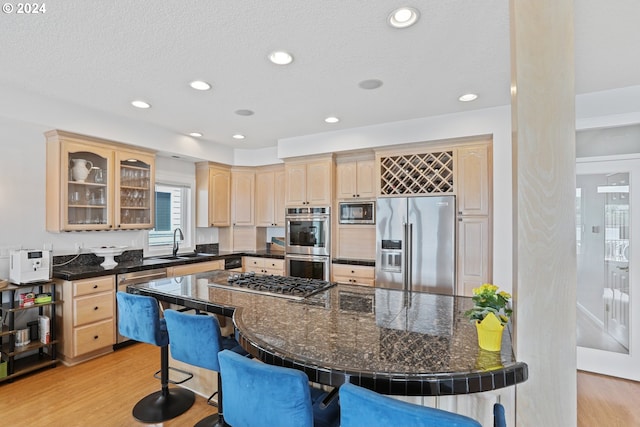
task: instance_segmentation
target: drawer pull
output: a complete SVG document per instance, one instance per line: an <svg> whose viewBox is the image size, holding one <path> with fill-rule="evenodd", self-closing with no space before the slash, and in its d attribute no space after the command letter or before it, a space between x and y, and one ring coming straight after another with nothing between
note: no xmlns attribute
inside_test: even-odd
<svg viewBox="0 0 640 427"><path fill-rule="evenodd" d="M94 311L96 311L100 308L97 306L95 308L94 306Z"/></svg>
<svg viewBox="0 0 640 427"><path fill-rule="evenodd" d="M93 286L93 289L97 289L98 287L97 283L96 285Z"/></svg>
<svg viewBox="0 0 640 427"><path fill-rule="evenodd" d="M97 335L95 337L94 335L94 340L96 340L100 337Z"/></svg>

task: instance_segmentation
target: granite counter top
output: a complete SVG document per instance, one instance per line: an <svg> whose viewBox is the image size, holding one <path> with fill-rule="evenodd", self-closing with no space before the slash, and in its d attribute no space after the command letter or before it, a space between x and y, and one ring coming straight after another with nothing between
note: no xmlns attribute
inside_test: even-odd
<svg viewBox="0 0 640 427"><path fill-rule="evenodd" d="M505 330L501 352L489 352L478 348L475 327L462 314L473 304L470 298L413 292L409 308L404 306L402 291L344 285L339 285L301 301L295 301L270 295L260 295L208 286L219 281L225 281L229 273L218 271L130 286L128 291L154 296L167 302L233 317L243 347L263 362L302 369L312 381L333 386L351 382L386 394L405 395L451 395L493 390L525 381L528 375L526 364L515 360L512 349L510 329Z"/></svg>
<svg viewBox="0 0 640 427"><path fill-rule="evenodd" d="M102 257L96 257L92 254L87 254L90 262L71 263L67 265L55 266L53 269L53 278L72 281L101 276L122 274L132 272L148 270L215 260L228 258L234 256L249 256L275 258L284 259L284 253L261 250L256 252L250 251L239 252L223 251L219 251L209 254L199 254L199 256L190 258L186 257L174 260L163 259L159 257L142 258L142 256L129 258L119 262L114 268L106 269L99 265L102 260Z"/></svg>

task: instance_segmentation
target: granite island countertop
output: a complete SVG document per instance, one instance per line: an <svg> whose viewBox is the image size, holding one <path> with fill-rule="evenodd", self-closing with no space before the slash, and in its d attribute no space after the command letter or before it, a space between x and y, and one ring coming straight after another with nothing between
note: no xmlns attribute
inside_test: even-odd
<svg viewBox="0 0 640 427"><path fill-rule="evenodd" d="M209 285L227 279L229 272L218 271L153 281L146 284L128 286L129 292L151 295L163 301L233 317L241 345L255 357L265 362L304 370L312 381L335 387L347 381L385 394L425 396L463 394L493 390L526 381L528 375L527 364L515 360L512 349L510 328L505 329L501 352L490 352L478 348L475 326L462 314L473 304L471 298L412 292L410 307L403 306L403 291L346 285L338 285L300 301L215 287Z"/></svg>

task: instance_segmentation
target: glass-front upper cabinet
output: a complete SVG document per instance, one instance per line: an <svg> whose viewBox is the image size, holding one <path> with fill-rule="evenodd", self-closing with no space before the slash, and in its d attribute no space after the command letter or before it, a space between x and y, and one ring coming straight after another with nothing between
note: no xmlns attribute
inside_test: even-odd
<svg viewBox="0 0 640 427"><path fill-rule="evenodd" d="M154 177L154 168L155 160L153 156L135 152L119 151L116 154L116 162L119 168L116 178L116 184L118 191L116 214L116 227L120 229L129 229L154 228L154 190L155 186Z"/></svg>
<svg viewBox="0 0 640 427"><path fill-rule="evenodd" d="M66 207L63 201L63 205L63 230L104 230L112 229L114 224L112 212L112 205L113 181L111 177L113 169L113 151L107 149L68 142L63 144L62 157L65 169L61 171L64 183L62 187L61 200L66 201Z"/></svg>
<svg viewBox="0 0 640 427"><path fill-rule="evenodd" d="M79 231L133 229L153 229L154 217L155 154L149 151L133 149L126 145L55 130L46 133L47 140L46 221L47 231Z"/></svg>

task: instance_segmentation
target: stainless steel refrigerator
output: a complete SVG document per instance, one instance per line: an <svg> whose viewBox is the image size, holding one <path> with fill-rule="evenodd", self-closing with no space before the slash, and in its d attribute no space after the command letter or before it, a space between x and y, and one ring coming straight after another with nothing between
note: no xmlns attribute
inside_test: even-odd
<svg viewBox="0 0 640 427"><path fill-rule="evenodd" d="M421 291L451 295L455 294L455 229L456 221L455 196L434 196L430 197L378 198L376 209L376 287L406 290L409 294L413 291Z"/></svg>

